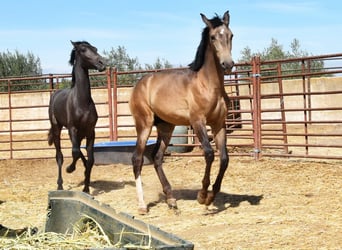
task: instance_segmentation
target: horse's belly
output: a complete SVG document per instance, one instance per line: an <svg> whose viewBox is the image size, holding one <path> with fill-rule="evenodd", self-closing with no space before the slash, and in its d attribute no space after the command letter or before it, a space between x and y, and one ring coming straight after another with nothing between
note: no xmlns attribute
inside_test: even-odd
<svg viewBox="0 0 342 250"><path fill-rule="evenodd" d="M176 125L190 125L189 119L190 121L189 114L189 110L185 109L166 109L164 110L155 110L155 114L160 118L165 121Z"/></svg>

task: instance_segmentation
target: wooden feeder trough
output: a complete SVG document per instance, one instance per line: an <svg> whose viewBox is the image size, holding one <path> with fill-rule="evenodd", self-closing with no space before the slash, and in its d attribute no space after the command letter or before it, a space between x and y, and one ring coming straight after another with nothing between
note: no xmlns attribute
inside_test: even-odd
<svg viewBox="0 0 342 250"><path fill-rule="evenodd" d="M104 142L94 144L94 164L99 165L111 164L120 163L130 165L132 164L131 158L136 145L136 141L110 141ZM146 144L146 149L144 153L144 164L150 164L153 162L152 155L153 150L156 144L156 140L148 140Z"/></svg>
<svg viewBox="0 0 342 250"><path fill-rule="evenodd" d="M174 235L163 231L156 227L145 223L125 213L116 213L114 209L107 205L101 204L91 196L82 192L66 191L50 191L48 199L49 209L45 227L45 232L67 233L72 233L74 224L79 222L82 217L87 216L93 219L98 223L114 245L120 242L120 248L112 248L115 249L130 249L133 243L137 248L160 249L183 249L190 250L194 248L193 244ZM125 248L125 245L130 246Z"/></svg>

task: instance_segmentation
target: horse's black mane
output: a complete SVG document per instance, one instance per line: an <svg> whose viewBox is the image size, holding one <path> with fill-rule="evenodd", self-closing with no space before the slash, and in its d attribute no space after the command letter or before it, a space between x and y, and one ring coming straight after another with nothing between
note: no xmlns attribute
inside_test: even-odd
<svg viewBox="0 0 342 250"><path fill-rule="evenodd" d="M199 71L200 69L203 65L205 58L205 54L206 48L208 44L209 38L209 28L207 27L203 29L201 42L200 43L197 49L196 55L194 61L190 64L189 65L190 69L194 71ZM213 18L209 20L213 28L215 28L222 25L223 23L221 18L216 14L217 15Z"/></svg>
<svg viewBox="0 0 342 250"><path fill-rule="evenodd" d="M76 57L76 51L75 47L74 47L71 52L70 59L69 58L69 63L71 66L75 66L74 65ZM76 41L78 42L73 42L74 45L79 45L84 44L90 46L91 46L89 42L85 41ZM75 84L75 80L74 67L73 67L72 72L72 82L71 86L72 88Z"/></svg>
<svg viewBox="0 0 342 250"><path fill-rule="evenodd" d="M69 63L72 67L74 65L76 54L76 50L74 47L71 52ZM90 46L91 46L90 43L89 43L86 41L79 41L77 42L72 42L76 45L84 44Z"/></svg>

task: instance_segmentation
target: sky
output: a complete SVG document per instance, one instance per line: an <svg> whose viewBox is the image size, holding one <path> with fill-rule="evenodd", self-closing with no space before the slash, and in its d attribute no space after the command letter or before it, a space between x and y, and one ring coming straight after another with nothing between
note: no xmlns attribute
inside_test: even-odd
<svg viewBox="0 0 342 250"><path fill-rule="evenodd" d="M228 9L230 14L230 27L234 35L233 44L233 57L236 62L241 56L241 51L248 46L254 52L261 52L270 45L272 38L276 39L286 52L290 49L290 45L294 38L299 40L302 49L314 55L331 54L342 52L342 21L341 17L342 1L338 0L285 0L237 0L233 1L225 0L153 0L149 1L129 0L120 1L110 0L60 0L56 1L36 0L27 1L21 0L1 1L0 30L0 52L13 52L17 50L22 53L30 52L39 57L44 74L51 73L71 73L71 67L68 62L72 46L69 40L76 41L86 40L96 47L99 52L109 51L123 45L131 58L137 58L142 66L147 63L152 65L158 58L165 59L175 66L190 64L193 59L200 41L202 30L205 26L200 16L200 12L211 18L216 14L222 16Z"/></svg>

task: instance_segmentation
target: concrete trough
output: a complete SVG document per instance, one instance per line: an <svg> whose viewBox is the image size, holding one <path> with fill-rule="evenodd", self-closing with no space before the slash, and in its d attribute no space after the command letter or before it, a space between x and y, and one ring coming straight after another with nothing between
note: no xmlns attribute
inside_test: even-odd
<svg viewBox="0 0 342 250"><path fill-rule="evenodd" d="M94 164L99 165L111 164L120 163L130 165L132 164L131 158L134 150L136 146L136 141L109 141L107 142L103 142L94 144ZM146 145L146 149L144 153L144 165L153 163L152 157L152 153L154 148L156 144L156 140L148 140Z"/></svg>
<svg viewBox="0 0 342 250"><path fill-rule="evenodd" d="M114 245L120 245L120 248L112 248L115 249L127 249L132 247L132 244L138 246L138 248L159 249L167 249L192 250L195 246L190 242L182 239L174 235L161 230L155 226L147 224L125 213L117 213L114 209L107 205L101 204L91 196L82 192L66 191L50 191L48 198L48 214L45 227L45 232L67 233L72 233L74 225L80 221L85 215L93 219L98 223Z"/></svg>

